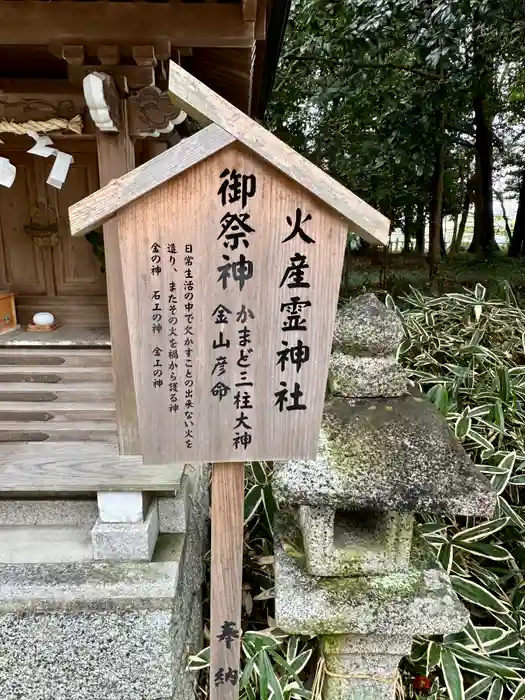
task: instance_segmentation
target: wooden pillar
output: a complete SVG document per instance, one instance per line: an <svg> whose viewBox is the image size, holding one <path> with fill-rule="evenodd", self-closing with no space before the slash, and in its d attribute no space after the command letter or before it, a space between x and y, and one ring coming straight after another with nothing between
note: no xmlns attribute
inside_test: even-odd
<svg viewBox="0 0 525 700"><path fill-rule="evenodd" d="M142 147L142 159L144 163L162 153L167 149L169 145L167 142L154 139L148 139L143 142Z"/></svg>
<svg viewBox="0 0 525 700"><path fill-rule="evenodd" d="M141 454L140 438L138 425L136 399L132 368L130 343L119 245L118 224L116 220L112 220L103 225L108 299L116 407L119 451L121 455L136 455ZM135 165L134 145L129 135L126 103L123 99L121 103L120 130L118 134L103 133L97 130L97 140L100 186L105 186L111 181L134 169Z"/></svg>
<svg viewBox="0 0 525 700"><path fill-rule="evenodd" d="M129 332L120 250L118 222L114 219L104 224L103 228L114 384L117 422L119 453L123 455L141 455L141 449ZM150 502L148 494L141 492L128 492L116 493L98 492L99 518L92 532L93 551L95 559L151 560L158 533L158 514L156 501ZM105 133L97 130L97 141L100 187L105 185L135 168L135 152L133 142L129 135L126 101L121 101L120 110L121 117L119 133Z"/></svg>

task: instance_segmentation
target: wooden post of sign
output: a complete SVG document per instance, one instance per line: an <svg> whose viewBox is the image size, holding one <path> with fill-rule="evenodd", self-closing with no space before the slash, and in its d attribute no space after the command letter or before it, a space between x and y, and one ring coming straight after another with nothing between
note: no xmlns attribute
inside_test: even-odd
<svg viewBox="0 0 525 700"><path fill-rule="evenodd" d="M119 448L120 455L136 455L141 453L137 414L136 399L132 368L128 320L124 291L123 276L117 220L105 222L103 229L107 276L107 285L113 365ZM104 187L111 181L132 170L135 166L134 145L129 135L126 100L120 100L121 127L118 134L97 132L97 144L100 186Z"/></svg>
<svg viewBox="0 0 525 700"><path fill-rule="evenodd" d="M211 519L211 643L210 690L209 695L211 700L237 700L239 696L241 629L243 537L244 511L244 463L217 463L212 466Z"/></svg>

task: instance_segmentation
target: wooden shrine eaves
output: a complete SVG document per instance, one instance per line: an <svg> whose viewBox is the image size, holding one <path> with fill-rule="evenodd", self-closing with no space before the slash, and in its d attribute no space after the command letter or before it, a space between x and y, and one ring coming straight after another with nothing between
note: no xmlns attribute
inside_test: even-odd
<svg viewBox="0 0 525 700"><path fill-rule="evenodd" d="M253 22L244 22L239 5L218 3L96 2L76 2L69 0L58 2L44 2L37 0L1 0L0 5L0 45L21 46L46 46L58 43L88 45L148 45L162 39L170 40L172 45L180 48L215 47L244 48L253 46L255 28Z"/></svg>
<svg viewBox="0 0 525 700"><path fill-rule="evenodd" d="M73 236L80 236L96 228L113 216L122 208L193 166L214 153L235 142L235 138L216 125L210 125L188 138L184 139L176 146L169 149L138 167L73 205L69 208L70 228Z"/></svg>
<svg viewBox="0 0 525 700"><path fill-rule="evenodd" d="M208 126L145 164L70 207L69 213L72 236L83 235L118 213L120 209L232 143L237 141L311 193L346 220L351 230L372 244L387 244L389 232L388 219L264 128L173 62L170 65L170 92L172 99L181 109Z"/></svg>

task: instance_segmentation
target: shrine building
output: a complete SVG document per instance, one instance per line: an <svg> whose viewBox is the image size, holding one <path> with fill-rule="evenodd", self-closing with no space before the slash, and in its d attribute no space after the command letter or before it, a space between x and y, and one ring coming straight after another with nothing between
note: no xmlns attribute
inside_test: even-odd
<svg viewBox="0 0 525 700"><path fill-rule="evenodd" d="M244 461L316 458L343 259L350 231L377 245L388 242L389 220L260 125L272 87L290 4L289 0L190 1L80 0L0 0L0 641L0 699L5 700L193 700L196 677L188 670L188 659L202 649L204 560L209 548L210 472L215 543L234 531L221 516L234 512L239 543L227 550L237 557L239 576L231 583L231 567L218 558L227 585L217 587L215 623L237 618L220 616L222 600L232 587L241 592ZM236 508L222 507L218 489L225 467L236 480ZM239 668L229 667L230 683L215 698L236 700ZM231 478L221 488L230 504Z"/></svg>
<svg viewBox="0 0 525 700"><path fill-rule="evenodd" d="M171 104L167 93L169 60L175 61L238 108L260 120L270 95L289 8L289 0L196 1L178 0L148 2L0 0L0 446L0 493L96 492L99 466L109 475L117 454L138 454L133 423L125 411L128 363L119 337L126 322L117 276L105 273L115 262L115 252L103 244L102 226L76 239L69 234L68 207L99 188L189 136L194 127L184 112ZM54 330L30 329L35 313L50 314ZM72 454L77 461L74 468L68 460Z"/></svg>

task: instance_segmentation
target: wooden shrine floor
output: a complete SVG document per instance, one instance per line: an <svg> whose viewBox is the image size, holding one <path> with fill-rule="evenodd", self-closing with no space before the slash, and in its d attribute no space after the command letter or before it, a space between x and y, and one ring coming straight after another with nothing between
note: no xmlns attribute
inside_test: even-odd
<svg viewBox="0 0 525 700"><path fill-rule="evenodd" d="M86 466L100 476L110 463L118 462L117 431L111 357L108 329L65 328L49 333L17 331L1 336L0 359L0 491L25 490L37 483L49 483L50 490L60 482L60 474L65 475L64 486L81 478Z"/></svg>
<svg viewBox="0 0 525 700"><path fill-rule="evenodd" d="M51 333L34 333L21 330L0 336L0 497L8 494L93 492L99 490L134 490L173 491L179 486L184 464L144 465L141 455L120 456L118 448L116 414L111 351L108 328L83 328L66 326Z"/></svg>
<svg viewBox="0 0 525 700"><path fill-rule="evenodd" d="M92 348L111 347L109 327L92 327L70 326L65 325L51 332L33 332L20 328L0 335L0 347L24 347L29 348L33 347L80 348Z"/></svg>

